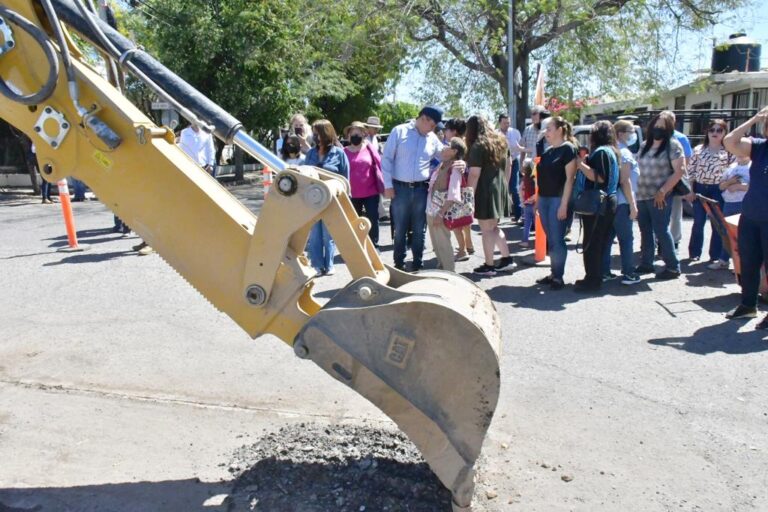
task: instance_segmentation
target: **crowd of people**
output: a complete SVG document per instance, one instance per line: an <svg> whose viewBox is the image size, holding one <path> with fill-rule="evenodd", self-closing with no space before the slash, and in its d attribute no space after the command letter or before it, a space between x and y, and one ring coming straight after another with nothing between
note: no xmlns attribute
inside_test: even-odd
<svg viewBox="0 0 768 512"><path fill-rule="evenodd" d="M660 280L679 279L681 272L680 248L683 200L692 204L693 223L686 256L691 263L703 258L706 226L710 224L707 267L713 271L729 269L732 249L710 217L713 208L726 216L741 214L738 229L738 251L741 263L741 301L728 318L756 318L762 270L768 263L768 107L730 132L726 121L712 118L701 143L692 148L687 137L675 129L675 114L666 110L654 116L642 131L630 121L599 121L591 125L588 147L580 147L569 122L536 106L532 110L530 123L521 134L503 113L495 126L481 115L443 120L443 109L430 105L423 107L416 118L394 127L383 144L378 137L383 126L376 116L353 122L343 130L341 140L331 122L321 118L310 125L303 114L295 114L277 145L279 154L290 165L312 165L349 179L351 201L357 213L370 221L370 242L379 249L380 222L389 217L392 229L394 267L401 272L422 270L427 230L440 269L454 271L456 262L467 261L475 251L471 231L474 224L479 228L483 261L472 273L489 278L516 268L506 235L499 225L506 218L521 226L519 248L528 248L537 215L545 238L551 273L535 282L553 291L565 288L565 272L572 222L577 215L581 222L584 277L574 282L573 290L586 293L598 293L605 282L617 278L627 287L639 283L642 275L653 274ZM333 274L336 249L331 234L321 220L311 228L306 251L318 277ZM211 135L191 126L180 132L179 145L201 168L215 176L215 156ZM612 273L612 247L618 239L621 274ZM635 259L635 221L640 235L640 256ZM133 248L143 255L153 250L143 242ZM115 216L115 232L131 231ZM51 202L50 189L42 188L43 203ZM653 264L659 255L665 264L659 271ZM748 134L761 126L763 137ZM768 315L757 327L768 329ZM637 135L645 133L645 139L640 145Z"/></svg>
<svg viewBox="0 0 768 512"><path fill-rule="evenodd" d="M313 165L349 178L352 202L358 214L369 219L371 242L379 247L379 220L385 216L384 199L389 199L393 239L393 264L397 270L415 272L422 268L427 230L440 268L453 272L456 261L466 261L474 251L470 226L476 222L481 236L484 262L472 271L483 277L511 271L516 267L505 232L498 226L506 217L522 226L519 246L527 249L537 213L546 237L551 272L536 283L556 291L564 288L569 235L575 214L582 224L584 277L572 285L576 292L596 293L607 280L618 279L627 287L640 282L643 275L653 273L658 280L677 279L681 274L680 244L683 201L692 202L693 222L687 257L691 263L702 259L706 225L710 225L707 267L713 271L730 269L729 250L702 204L706 197L727 216L740 213L738 245L741 262L742 303L727 315L731 318L756 318L761 268L768 263L768 107L730 133L726 121L712 119L701 143L693 148L685 135L675 129L676 121L673 111L659 112L641 132L631 121L598 121L591 126L588 148L579 147L571 123L536 106L531 112L532 123L520 134L504 113L498 117L496 127L481 115L444 121L442 108L429 104L412 120L394 127L383 145L376 136L382 125L374 116L343 129L343 144L330 122L318 119L310 127L305 117L297 113L279 144L280 154L288 163ZM333 273L334 244L321 221L311 231L307 251L318 276ZM611 258L614 241L618 240L621 275L612 273ZM635 222L640 236L640 258L634 260ZM757 123L763 127L763 137L748 137L748 133ZM665 265L658 271L653 263L659 254ZM757 327L768 329L768 316ZM645 133L645 141L638 145L638 133Z"/></svg>

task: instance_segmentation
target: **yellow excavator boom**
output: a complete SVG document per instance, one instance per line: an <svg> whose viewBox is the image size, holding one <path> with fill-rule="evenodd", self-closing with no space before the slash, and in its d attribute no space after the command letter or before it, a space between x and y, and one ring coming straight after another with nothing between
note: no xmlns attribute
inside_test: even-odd
<svg viewBox="0 0 768 512"><path fill-rule="evenodd" d="M219 310L227 314L253 338L269 332L293 347L297 356L308 359L382 409L413 440L436 475L452 493L455 510L469 510L473 489L474 467L497 403L500 376L498 363L500 336L498 316L489 297L471 282L452 273L433 271L409 275L383 264L368 236L369 221L356 215L348 195L350 187L345 179L312 167L289 167L248 135L239 122L102 21L84 0L0 0L0 116L33 139L44 180L55 181L71 175L85 182L107 206L159 253L173 268ZM226 142L233 143L276 172L274 184L258 218L176 146L173 132L152 122L84 60L68 35L75 31L115 64L144 80L186 117ZM303 253L311 226L321 219L327 226L354 280L322 307L311 295L314 273Z"/></svg>

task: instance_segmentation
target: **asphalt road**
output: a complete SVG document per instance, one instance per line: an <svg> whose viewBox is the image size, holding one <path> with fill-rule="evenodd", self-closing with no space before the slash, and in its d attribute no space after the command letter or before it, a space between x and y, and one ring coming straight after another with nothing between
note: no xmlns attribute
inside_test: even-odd
<svg viewBox="0 0 768 512"><path fill-rule="evenodd" d="M74 204L79 237L91 250L76 254L57 252L66 242L60 208L27 198L0 195L0 478L0 511L217 511L207 498L229 490L227 466L237 448L269 432L306 421L392 427L382 413L308 362L297 359L285 344L269 335L253 341L184 282L156 255L138 257L129 249L138 239L111 234L112 215L96 201ZM723 314L738 302L738 289L728 271L708 271L702 263L684 267L683 278L670 282L645 281L630 288L611 281L600 296L579 296L570 287L558 292L543 291L533 283L548 270L534 267L478 281L496 303L503 324L502 395L479 465L477 511L768 511L768 333L754 331L754 322L726 322ZM319 296L327 298L350 278L344 271L318 281ZM581 257L569 251L566 282L582 277ZM251 187L234 190L253 209L260 200ZM481 262L477 257L456 269L465 273ZM518 237L518 227L507 226L509 237ZM393 257L385 239L384 261Z"/></svg>

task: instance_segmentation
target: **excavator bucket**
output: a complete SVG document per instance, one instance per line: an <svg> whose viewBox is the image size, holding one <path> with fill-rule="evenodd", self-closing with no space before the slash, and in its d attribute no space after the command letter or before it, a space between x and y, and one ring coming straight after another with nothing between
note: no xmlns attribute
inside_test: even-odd
<svg viewBox="0 0 768 512"><path fill-rule="evenodd" d="M500 331L498 315L489 297L470 281L453 273L433 271L410 275L389 268L392 277L386 286L370 278L360 278L339 291L304 327L295 340L294 349L300 357L311 359L328 373L369 400L395 421L419 449L435 474L452 493L454 510L470 510L474 484L474 467L497 403L500 379L499 363Z"/></svg>

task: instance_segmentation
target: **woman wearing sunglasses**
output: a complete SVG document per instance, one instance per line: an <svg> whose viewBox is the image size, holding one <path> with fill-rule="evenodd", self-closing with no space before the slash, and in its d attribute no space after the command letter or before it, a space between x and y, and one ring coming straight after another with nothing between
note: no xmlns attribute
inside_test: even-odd
<svg viewBox="0 0 768 512"><path fill-rule="evenodd" d="M711 120L704 140L702 144L694 148L694 153L690 163L689 176L692 186L693 192L717 201L722 211L724 203L719 185L725 172L735 159L724 147L723 141L727 131L727 123L721 119ZM699 200L694 200L693 204L694 220L688 249L690 259L697 262L702 254L704 239L704 230L707 218L704 208ZM728 262L720 260L722 249L722 240L713 225L712 227L708 254L710 262L708 268L714 269L728 268Z"/></svg>

